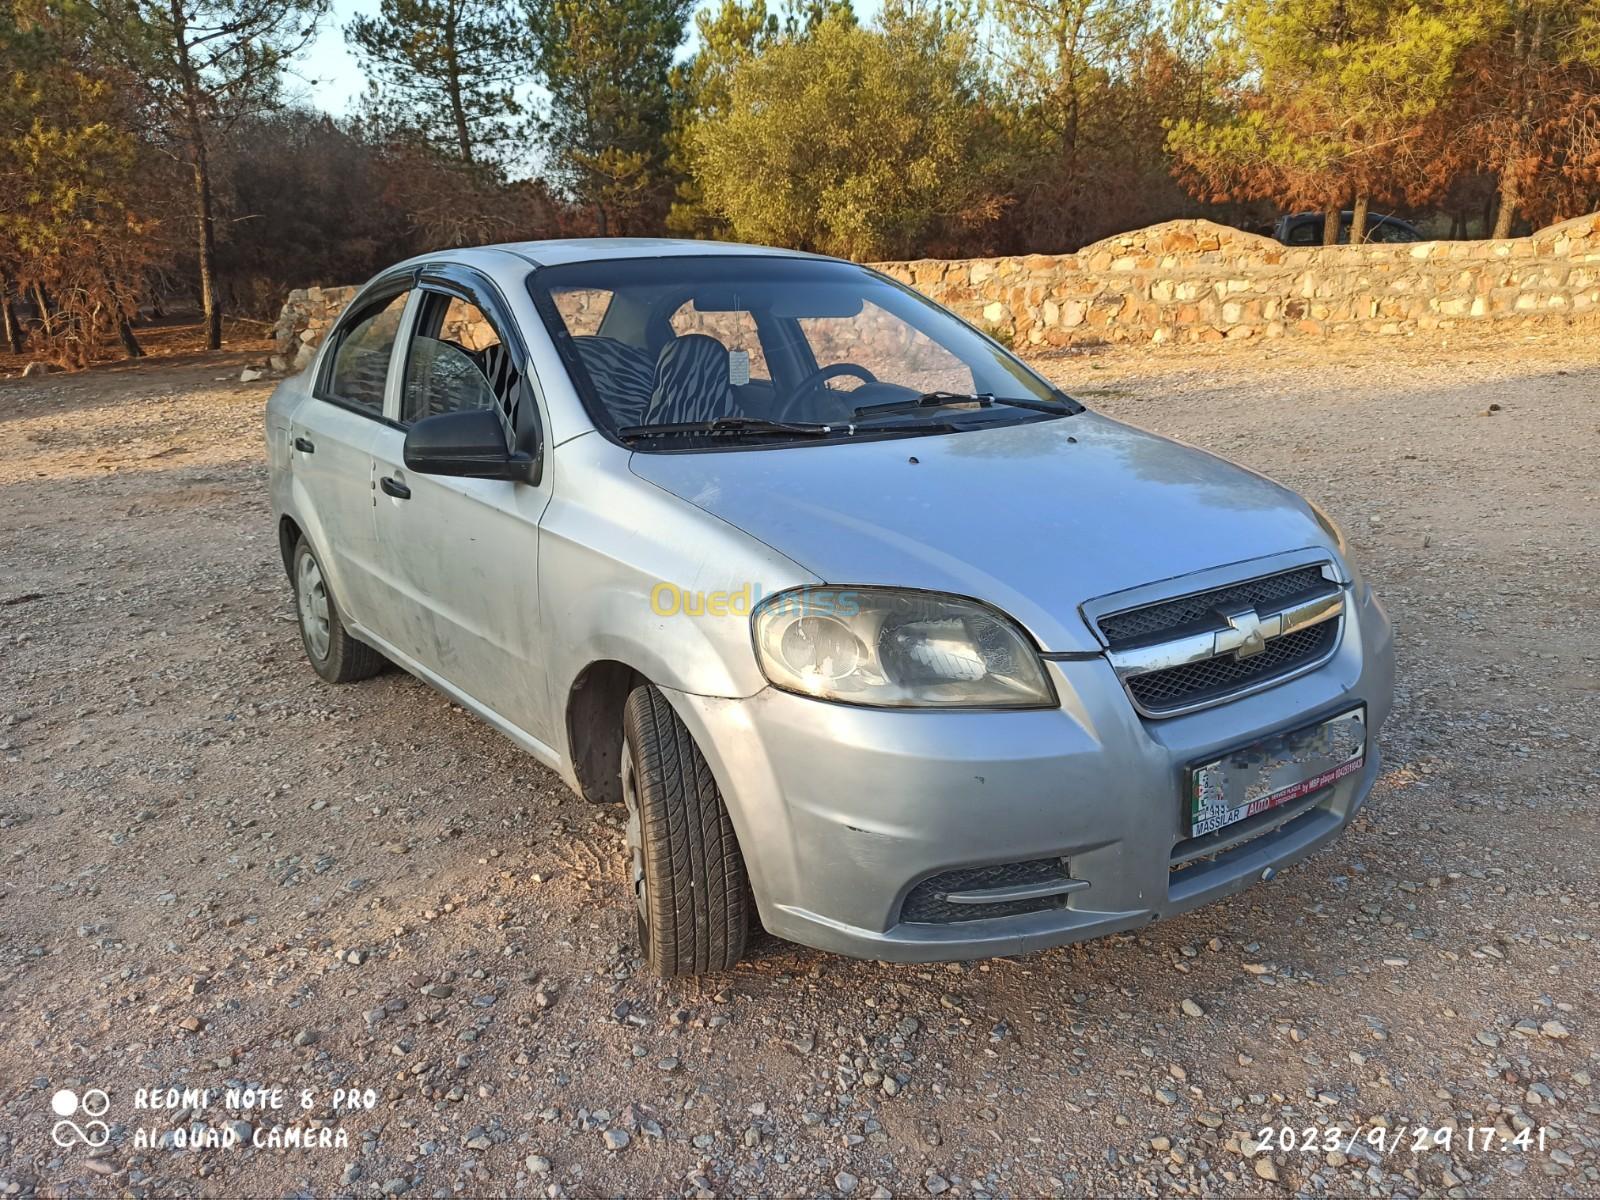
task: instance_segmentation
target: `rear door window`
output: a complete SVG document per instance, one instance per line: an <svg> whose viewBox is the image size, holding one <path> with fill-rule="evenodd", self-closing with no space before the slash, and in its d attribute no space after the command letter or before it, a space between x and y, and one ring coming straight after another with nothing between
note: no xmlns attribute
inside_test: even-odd
<svg viewBox="0 0 1600 1200"><path fill-rule="evenodd" d="M333 363L328 375L326 388L328 395L339 401L378 416L382 414L386 381L392 352L409 293L404 291L393 296L376 301L357 314L340 334Z"/></svg>

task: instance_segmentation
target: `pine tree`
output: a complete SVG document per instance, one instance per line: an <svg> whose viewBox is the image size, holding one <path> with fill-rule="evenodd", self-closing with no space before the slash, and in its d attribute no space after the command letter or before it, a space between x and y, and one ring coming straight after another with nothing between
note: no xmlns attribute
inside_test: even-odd
<svg viewBox="0 0 1600 1200"><path fill-rule="evenodd" d="M215 142L235 119L276 104L284 63L310 40L327 0L83 0L92 39L102 52L114 57L128 71L147 80L153 109L164 136L181 152L192 179L201 296L208 348L220 348L222 327L221 283L217 266L215 189L211 162Z"/></svg>
<svg viewBox="0 0 1600 1200"><path fill-rule="evenodd" d="M1432 126L1427 157L1443 187L1453 175L1477 168L1496 178L1494 237L1507 237L1520 215L1543 220L1589 212L1600 202L1600 37L1600 5L1593 0L1473 0L1473 14L1478 35L1465 55L1466 72L1454 102Z"/></svg>
<svg viewBox="0 0 1600 1200"><path fill-rule="evenodd" d="M1457 83L1464 52L1478 32L1470 0L1233 0L1226 5L1211 67L1219 85L1215 109L1209 116L1180 120L1167 140L1183 177L1210 200L1269 198L1288 208L1314 207L1325 211L1324 243L1338 241L1341 209L1351 201L1362 218L1372 197L1391 200L1419 191L1418 165L1410 150L1428 119L1447 101ZM1351 239L1361 240L1363 229L1355 228Z"/></svg>
<svg viewBox="0 0 1600 1200"><path fill-rule="evenodd" d="M515 87L530 74L528 38L506 0L382 0L377 15L359 17L346 27L346 36L372 73L373 104L387 127L420 134L423 141L467 164L501 156L517 134L515 119L522 113Z"/></svg>
<svg viewBox="0 0 1600 1200"><path fill-rule="evenodd" d="M38 6L27 12L15 4L0 11L0 60L7 64L6 86L0 90L0 260L7 289L14 282L31 298L42 334L61 361L76 367L90 362L103 335L115 333L130 358L143 354L130 320L149 264L169 248L152 213L165 179L152 147L137 135L140 112L149 99L139 81L97 56L76 16ZM24 334L1 287L8 344L19 351Z"/></svg>
<svg viewBox="0 0 1600 1200"><path fill-rule="evenodd" d="M523 0L535 47L534 61L549 104L537 127L555 181L580 204L593 213L600 235L652 230L662 223L674 189L669 157L674 100L672 59L685 37L687 19L695 0Z"/></svg>

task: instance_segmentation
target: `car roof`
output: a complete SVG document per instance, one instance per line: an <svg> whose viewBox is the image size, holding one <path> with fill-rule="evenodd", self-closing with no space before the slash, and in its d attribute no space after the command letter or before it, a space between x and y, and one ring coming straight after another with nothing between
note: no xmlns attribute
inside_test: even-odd
<svg viewBox="0 0 1600 1200"><path fill-rule="evenodd" d="M699 255L773 256L821 259L826 257L786 249L738 243L685 239L606 237L539 240L497 244L480 248L511 253L540 266L631 258L651 258ZM430 257L445 257L455 252Z"/></svg>

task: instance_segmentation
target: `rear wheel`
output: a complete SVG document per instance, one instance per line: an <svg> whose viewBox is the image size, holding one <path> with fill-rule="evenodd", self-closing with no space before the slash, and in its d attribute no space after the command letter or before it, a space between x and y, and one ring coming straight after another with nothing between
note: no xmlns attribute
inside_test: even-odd
<svg viewBox="0 0 1600 1200"><path fill-rule="evenodd" d="M742 955L748 934L749 890L744 862L725 806L711 771L683 723L657 689L648 685L633 690L625 704L622 786L627 812L626 838L630 855L630 878L643 949L651 966L662 975L691 975L732 969Z"/></svg>
<svg viewBox="0 0 1600 1200"><path fill-rule="evenodd" d="M293 560L293 575L298 621L308 659L321 677L331 683L346 683L368 678L382 669L385 661L377 651L352 637L344 627L335 598L319 561L306 540L302 538L296 545Z"/></svg>

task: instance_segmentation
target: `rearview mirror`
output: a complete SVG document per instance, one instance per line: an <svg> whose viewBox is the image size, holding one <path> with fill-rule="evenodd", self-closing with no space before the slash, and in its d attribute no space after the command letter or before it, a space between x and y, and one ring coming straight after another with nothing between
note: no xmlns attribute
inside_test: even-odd
<svg viewBox="0 0 1600 1200"><path fill-rule="evenodd" d="M538 478L539 461L530 454L510 451L500 415L494 409L471 409L430 416L417 421L407 432L402 450L405 467L420 473L459 477L499 479L534 483Z"/></svg>

